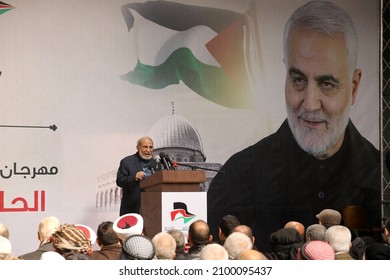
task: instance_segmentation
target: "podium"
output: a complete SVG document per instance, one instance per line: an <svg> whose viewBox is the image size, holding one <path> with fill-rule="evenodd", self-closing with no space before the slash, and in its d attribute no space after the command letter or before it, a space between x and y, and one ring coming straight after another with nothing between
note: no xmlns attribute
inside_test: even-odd
<svg viewBox="0 0 390 280"><path fill-rule="evenodd" d="M151 175L140 183L141 191L141 214L144 219L144 231L145 235L151 238L156 234L162 231L167 230L174 227L169 226L165 226L170 228L164 228L164 222L168 219L173 220L173 216L175 211L172 199L177 199L178 200L177 204L182 203L179 205L187 205L188 203L182 202L182 195L189 194L191 199L195 198L196 194L201 192L201 183L206 182L206 174L204 170L161 170ZM186 230L183 227L178 230ZM187 209L181 211L187 212Z"/></svg>

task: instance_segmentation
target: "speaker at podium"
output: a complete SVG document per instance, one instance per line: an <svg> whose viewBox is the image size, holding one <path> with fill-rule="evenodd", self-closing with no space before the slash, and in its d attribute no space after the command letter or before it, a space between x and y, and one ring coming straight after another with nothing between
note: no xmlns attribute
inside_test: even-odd
<svg viewBox="0 0 390 280"><path fill-rule="evenodd" d="M207 192L201 192L201 184L206 181L206 174L204 170L161 170L156 172L141 182L141 214L144 219L144 229L145 235L152 239L155 234L163 231L167 231L174 228L180 230L187 236L189 225L196 220L202 220L207 221Z"/></svg>

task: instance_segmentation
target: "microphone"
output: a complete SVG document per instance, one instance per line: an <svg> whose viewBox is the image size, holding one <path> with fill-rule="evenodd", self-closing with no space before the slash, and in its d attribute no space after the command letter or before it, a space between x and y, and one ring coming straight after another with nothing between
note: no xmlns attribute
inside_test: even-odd
<svg viewBox="0 0 390 280"><path fill-rule="evenodd" d="M160 152L159 154L161 161L162 164L164 169L167 170L169 170L170 169L168 163L167 159L166 158L166 154L164 152Z"/></svg>
<svg viewBox="0 0 390 280"><path fill-rule="evenodd" d="M159 171L163 169L162 166L162 165L161 161L159 157L155 157L154 159L155 159L157 164L156 167L156 171Z"/></svg>
<svg viewBox="0 0 390 280"><path fill-rule="evenodd" d="M166 170L173 170L176 168L172 167L172 163L168 155L163 152L160 152L159 155L161 159L163 165Z"/></svg>
<svg viewBox="0 0 390 280"><path fill-rule="evenodd" d="M153 175L157 170L157 162L155 158L151 158L149 161L148 166L148 168L151 172Z"/></svg>
<svg viewBox="0 0 390 280"><path fill-rule="evenodd" d="M182 166L191 168L192 170L196 169L200 169L203 170L212 171L220 173L226 173L223 170L213 169L199 166L191 164L177 163L175 160L172 164L172 166L173 166L175 170L177 166Z"/></svg>

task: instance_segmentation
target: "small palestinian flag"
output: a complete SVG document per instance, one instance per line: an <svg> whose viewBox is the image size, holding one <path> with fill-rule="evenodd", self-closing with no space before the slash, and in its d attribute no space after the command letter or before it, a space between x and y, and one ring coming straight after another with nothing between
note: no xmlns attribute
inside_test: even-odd
<svg viewBox="0 0 390 280"><path fill-rule="evenodd" d="M5 13L6 12L11 10L15 8L14 7L8 4L1 1L0 2L0 15Z"/></svg>

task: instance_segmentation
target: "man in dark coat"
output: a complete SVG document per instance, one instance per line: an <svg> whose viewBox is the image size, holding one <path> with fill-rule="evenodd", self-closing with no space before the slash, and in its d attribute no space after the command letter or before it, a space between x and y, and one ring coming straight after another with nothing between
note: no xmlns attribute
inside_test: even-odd
<svg viewBox="0 0 390 280"><path fill-rule="evenodd" d="M129 213L140 213L141 195L140 182L152 174L149 168L149 163L153 155L153 140L149 137L143 137L136 142L137 153L126 157L121 160L117 173L116 185L122 189L122 197L120 209L120 216Z"/></svg>
<svg viewBox="0 0 390 280"><path fill-rule="evenodd" d="M380 226L381 215L380 166L380 153L371 143L360 134L349 117L350 109L355 102L362 74L361 69L356 68L358 41L354 25L349 15L335 4L325 1L311 1L296 10L287 22L284 33L284 62L286 66L285 95L287 118L276 132L232 156L224 165L221 172L216 175L210 185L207 196L208 204L208 222L211 229L215 229L223 215L230 214L237 216L240 222L251 227L256 237L256 246L261 250L269 251L269 237L271 233L283 227L285 223L291 220L299 221L306 227L317 222L315 215L326 208L334 209L340 212L343 207L349 205L360 205L364 207L371 226Z"/></svg>

